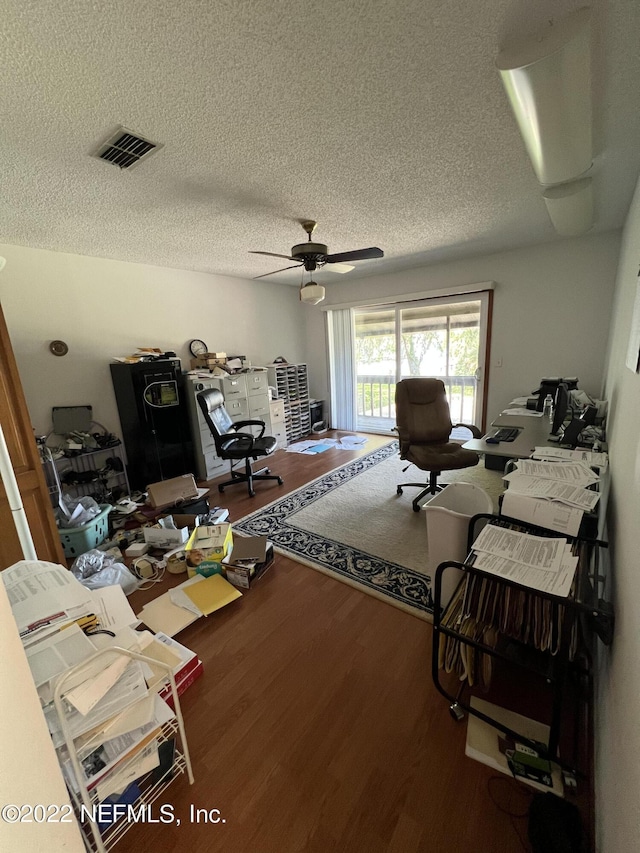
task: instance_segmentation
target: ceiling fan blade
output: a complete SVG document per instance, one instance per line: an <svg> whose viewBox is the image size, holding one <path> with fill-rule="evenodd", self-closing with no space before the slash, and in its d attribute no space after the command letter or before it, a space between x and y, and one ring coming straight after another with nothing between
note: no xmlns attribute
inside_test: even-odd
<svg viewBox="0 0 640 853"><path fill-rule="evenodd" d="M303 264L295 264L295 265L270 272L259 276L255 276L254 279L258 279L291 269L298 268Z"/></svg>
<svg viewBox="0 0 640 853"><path fill-rule="evenodd" d="M334 273L344 274L349 272L355 268L353 265L341 263L333 263L331 266L327 267L327 270Z"/></svg>
<svg viewBox="0 0 640 853"><path fill-rule="evenodd" d="M329 255L326 258L326 263L333 263L348 262L354 260L358 260L378 258L384 257L384 253L380 248L374 247L370 247L368 248Z"/></svg>
<svg viewBox="0 0 640 853"><path fill-rule="evenodd" d="M274 253L262 251L249 251L249 253L269 256L282 258L290 260L295 260L295 258L281 254Z"/></svg>

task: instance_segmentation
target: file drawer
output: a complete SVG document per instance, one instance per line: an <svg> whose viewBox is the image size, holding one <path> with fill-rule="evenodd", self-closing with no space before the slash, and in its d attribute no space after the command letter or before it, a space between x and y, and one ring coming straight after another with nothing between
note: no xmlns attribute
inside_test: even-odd
<svg viewBox="0 0 640 853"><path fill-rule="evenodd" d="M213 479L224 474L228 469L229 463L221 459L216 455L207 455L204 460L205 464L206 479Z"/></svg>
<svg viewBox="0 0 640 853"><path fill-rule="evenodd" d="M225 407L229 415L233 421L249 418L249 410L246 395L239 398L233 396L229 398L225 398Z"/></svg>
<svg viewBox="0 0 640 853"><path fill-rule="evenodd" d="M270 417L271 423L274 428L276 424L284 424L285 420L285 405L284 400L275 400L270 402Z"/></svg>
<svg viewBox="0 0 640 853"><path fill-rule="evenodd" d="M287 446L287 441L286 428L284 422L274 425L271 431L271 435L277 440L277 445L278 449L285 449Z"/></svg>
<svg viewBox="0 0 640 853"><path fill-rule="evenodd" d="M225 401L225 405L228 410L227 402L231 399L241 397L246 397L247 391L247 387L244 375L233 375L233 376L222 377L222 390Z"/></svg>
<svg viewBox="0 0 640 853"><path fill-rule="evenodd" d="M247 393L250 397L259 394L268 394L268 375L266 371L262 371L260 372L250 373L245 375Z"/></svg>
<svg viewBox="0 0 640 853"><path fill-rule="evenodd" d="M250 397L248 398L250 417L264 420L268 428L270 425L270 407L267 393Z"/></svg>
<svg viewBox="0 0 640 853"><path fill-rule="evenodd" d="M211 432L206 424L205 426L201 428L200 435L200 446L204 454L212 449L215 451L215 441Z"/></svg>

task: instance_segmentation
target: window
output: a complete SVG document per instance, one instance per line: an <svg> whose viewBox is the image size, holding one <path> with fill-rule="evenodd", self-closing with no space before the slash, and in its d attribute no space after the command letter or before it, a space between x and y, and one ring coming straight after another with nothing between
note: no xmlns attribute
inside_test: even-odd
<svg viewBox="0 0 640 853"><path fill-rule="evenodd" d="M427 299L382 306L353 308L355 366L356 428L365 431L387 431L395 425L394 397L396 384L400 379L415 376L440 378L445 384L453 422L474 423L481 426L483 422L485 361L491 301L489 291L467 295Z"/></svg>

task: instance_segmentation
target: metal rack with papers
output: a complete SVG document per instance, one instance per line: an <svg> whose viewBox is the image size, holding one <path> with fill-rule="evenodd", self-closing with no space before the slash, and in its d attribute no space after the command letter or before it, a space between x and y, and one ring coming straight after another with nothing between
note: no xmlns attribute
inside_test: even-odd
<svg viewBox="0 0 640 853"><path fill-rule="evenodd" d="M534 753L536 759L581 777L588 775L576 744L585 733L584 714L589 700L591 663L597 636L609 645L613 630L613 610L604 599L601 554L607 543L594 539L560 536L555 532L503 517L482 514L469 520L469 556L464 563L446 562L439 564L435 574L434 639L432 654L432 675L435 686L449 702L452 716L459 721L469 713L467 754L508 773L509 746ZM473 720L502 733L502 742L494 731L495 756L480 756L470 745ZM445 609L441 606L443 575L455 568L463 573L456 591ZM516 714L517 698L545 719L544 723ZM576 701L576 718L564 713L570 694ZM575 737L571 756L564 749L570 727ZM497 705L488 704L487 696L496 697ZM557 790L550 771L546 780ZM474 534L483 525L480 536Z"/></svg>
<svg viewBox="0 0 640 853"><path fill-rule="evenodd" d="M60 728L54 740L67 785L87 849L96 853L107 853L135 822L127 819L129 814L150 816L152 806L180 774L186 773L190 782L194 781L176 683L171 666L151 657L123 648L111 647L100 650L80 664L67 670L56 681L52 703ZM158 691L169 681L171 693L172 707L162 700L155 689L144 690L133 703L107 716L85 733L78 724L78 708L88 708L93 700L82 690L87 681L80 681L93 666L96 681L107 678L115 671L121 674L135 662L160 670L164 677L158 682ZM134 719L148 721L133 730L128 729ZM130 715L128 724L123 718L126 713Z"/></svg>

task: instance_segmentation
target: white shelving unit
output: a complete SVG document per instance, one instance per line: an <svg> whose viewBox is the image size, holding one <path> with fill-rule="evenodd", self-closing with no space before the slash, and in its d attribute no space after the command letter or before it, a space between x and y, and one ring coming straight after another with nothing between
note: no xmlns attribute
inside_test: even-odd
<svg viewBox="0 0 640 853"><path fill-rule="evenodd" d="M115 821L101 831L96 823L87 818L97 809L99 802L95 788L88 780L82 762L79 757L69 722L69 706L64 698L65 686L76 677L79 670L83 670L104 657L106 667L122 656L163 669L170 684L175 711L171 719L125 749L116 766L101 777L101 783L113 772L121 773L140 756L142 749L155 743L159 747L167 741L174 740L173 761L157 779L157 770L152 770L134 779L141 793L132 806L137 812L144 806L149 806L160 797L179 776L186 773L191 785L194 781L182 715L175 681L171 668L139 653L117 647L109 647L99 651L77 666L67 670L56 682L53 701L64 740L63 746L58 748L61 765L68 755L78 789L68 781L67 785L87 850L97 853L105 853L113 847L134 823L126 819L126 815ZM150 690L148 696L156 691Z"/></svg>
<svg viewBox="0 0 640 853"><path fill-rule="evenodd" d="M278 399L284 400L284 407L286 438L287 444L308 436L311 431L310 402L309 393L307 364L275 364L268 367L269 384L276 388Z"/></svg>

